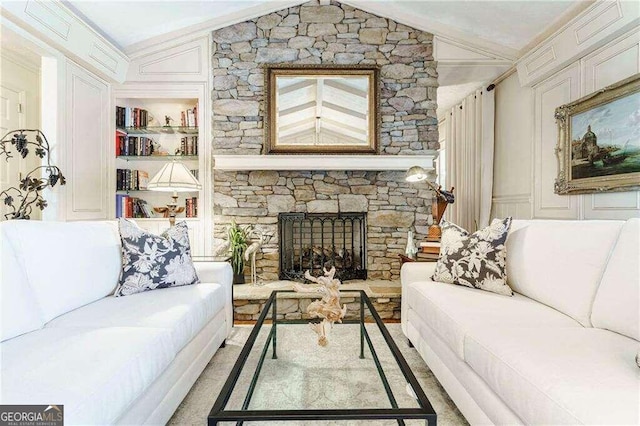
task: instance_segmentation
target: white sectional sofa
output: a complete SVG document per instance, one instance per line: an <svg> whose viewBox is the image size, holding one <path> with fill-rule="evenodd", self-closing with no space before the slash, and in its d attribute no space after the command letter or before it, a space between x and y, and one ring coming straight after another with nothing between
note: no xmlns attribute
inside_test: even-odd
<svg viewBox="0 0 640 426"><path fill-rule="evenodd" d="M640 344L640 218L627 221L514 221L507 242L507 264L508 282L516 294L510 297L460 286L430 281L436 263L406 263L402 269L402 329L471 424L640 424L640 370L634 360Z"/></svg>
<svg viewBox="0 0 640 426"><path fill-rule="evenodd" d="M195 262L201 284L157 290L117 298L112 296L118 280L121 265L119 237L116 224L108 222L61 222L11 221L0 223L2 281L0 291L0 338L0 404L64 404L65 424L165 424L231 330L232 324L232 269L226 262Z"/></svg>

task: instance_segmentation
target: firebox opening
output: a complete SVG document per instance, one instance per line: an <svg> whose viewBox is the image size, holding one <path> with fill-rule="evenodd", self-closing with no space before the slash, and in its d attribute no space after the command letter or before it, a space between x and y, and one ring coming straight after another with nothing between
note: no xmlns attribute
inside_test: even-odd
<svg viewBox="0 0 640 426"><path fill-rule="evenodd" d="M366 213L280 213L278 217L280 270L279 277L283 280L304 281L304 272L308 270L315 275L321 274L323 268L329 269L334 265L336 269L336 278L342 280L367 279L366 260Z"/></svg>

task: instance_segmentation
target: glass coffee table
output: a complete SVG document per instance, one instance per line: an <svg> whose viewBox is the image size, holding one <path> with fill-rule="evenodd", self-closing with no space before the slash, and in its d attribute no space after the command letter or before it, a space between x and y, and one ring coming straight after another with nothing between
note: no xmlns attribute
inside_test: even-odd
<svg viewBox="0 0 640 426"><path fill-rule="evenodd" d="M346 291L341 294L349 309L344 323L334 325L328 337L329 343L323 347L318 345L316 333L306 324L314 320L296 319L282 319L292 306L291 299L300 297L292 291L274 291L265 304L259 318L229 375L208 417L208 425L229 424L278 424L286 422L290 424L333 424L337 422L352 425L363 424L421 424L436 425L436 414L420 385L381 319L373 304L364 291ZM298 299L300 304L308 303L310 299ZM365 322L365 317L371 317L373 321Z"/></svg>

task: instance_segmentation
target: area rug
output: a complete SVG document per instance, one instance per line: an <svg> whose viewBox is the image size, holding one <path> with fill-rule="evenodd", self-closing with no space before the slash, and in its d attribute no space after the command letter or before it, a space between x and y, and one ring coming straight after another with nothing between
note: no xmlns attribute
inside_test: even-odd
<svg viewBox="0 0 640 426"><path fill-rule="evenodd" d="M313 332L305 325L279 327L278 338L278 359L266 358L251 404L254 409L347 408L353 405L370 408L389 408L389 402L376 370L369 349L365 347L365 360L359 360L359 337L357 325L337 325L332 332L329 345L323 349L317 346ZM252 329L252 326L236 326L227 340L227 347L219 349L172 417L170 425L187 425L205 424L207 416L216 398ZM409 347L399 324L387 324L387 328L400 349L438 415L438 425L463 425L468 424L415 349ZM398 404L403 407L415 407L415 401L408 393L401 373L375 325L370 323L367 327ZM313 422L271 422L262 424L291 426L296 425L393 425L398 423L391 421L369 422L345 421L337 422L317 421ZM246 390L260 351L254 350L236 386L237 390ZM244 392L236 392L232 396L229 407L238 409L244 398ZM267 336L266 330L258 336L256 347L261 347ZM406 421L408 425L417 424L424 425L424 421Z"/></svg>

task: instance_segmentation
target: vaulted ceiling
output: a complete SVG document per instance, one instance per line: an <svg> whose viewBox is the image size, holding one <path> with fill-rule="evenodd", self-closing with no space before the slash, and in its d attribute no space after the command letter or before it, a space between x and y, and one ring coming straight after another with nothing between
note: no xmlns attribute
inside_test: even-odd
<svg viewBox="0 0 640 426"><path fill-rule="evenodd" d="M581 0L505 0L501 1L481 0L460 1L456 0L354 0L344 2L368 11L376 12L404 23L413 24L416 28L437 33L443 33L475 40L480 44L493 45L502 51L517 53ZM195 0L173 1L67 0L66 4L82 14L92 25L125 50L130 46L161 35L211 21L213 29L258 16L256 14L304 3L307 1L257 0Z"/></svg>
<svg viewBox="0 0 640 426"><path fill-rule="evenodd" d="M357 0L345 0L344 3L436 35L448 43L448 51L467 47L495 59L487 63L472 59L472 66L438 58L439 84L438 95L439 113L448 109L481 84L492 80L511 67L516 60L553 31L586 8L596 0ZM306 2L298 0L183 0L179 1L139 0L128 1L114 0L65 0L65 4L125 52L132 55L156 43L172 40L188 32L213 30Z"/></svg>

